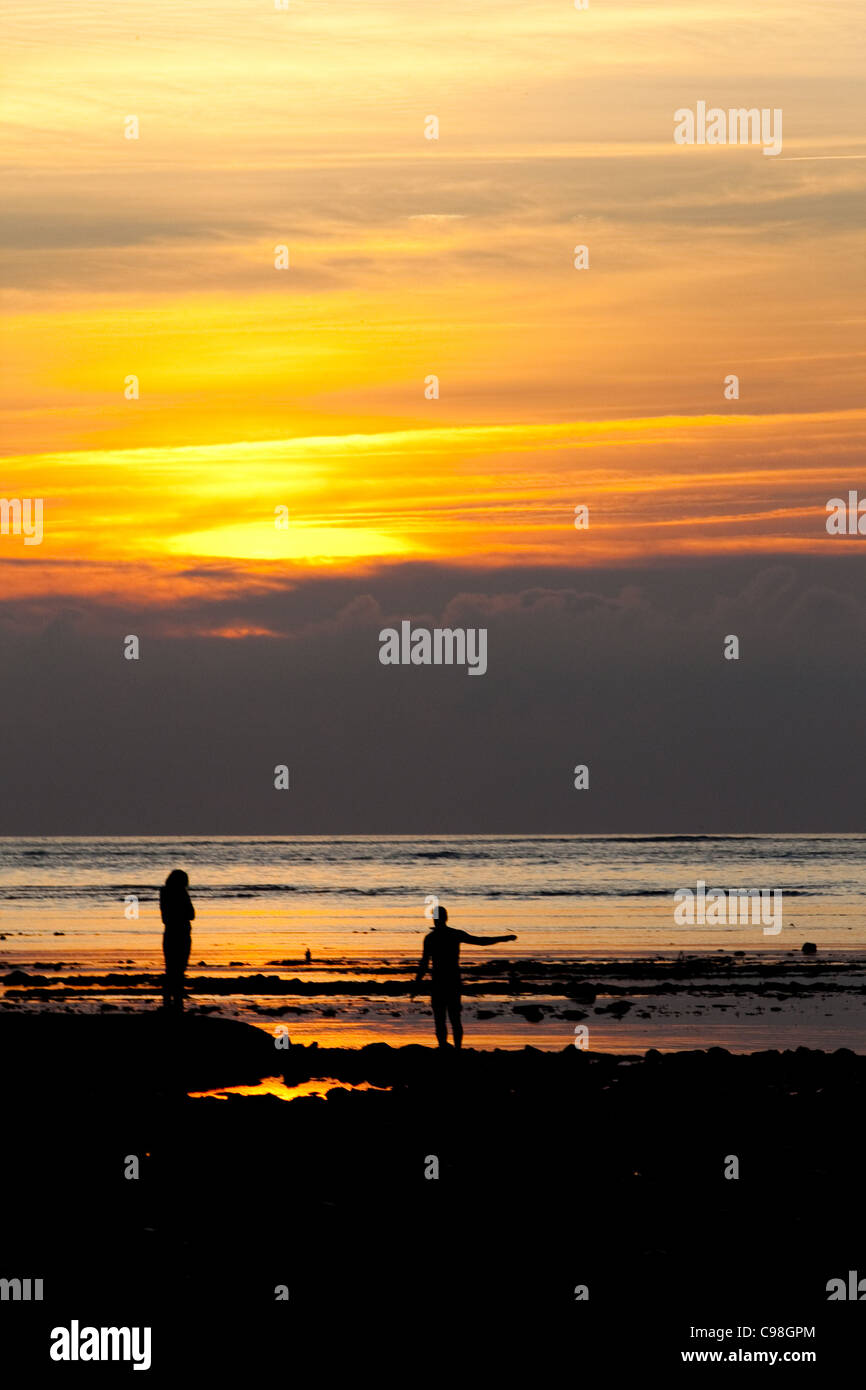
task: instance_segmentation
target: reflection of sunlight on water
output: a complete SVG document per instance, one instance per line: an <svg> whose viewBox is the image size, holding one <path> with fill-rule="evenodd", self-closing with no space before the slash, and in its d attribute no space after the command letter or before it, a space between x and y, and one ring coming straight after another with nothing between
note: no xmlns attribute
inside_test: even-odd
<svg viewBox="0 0 866 1390"><path fill-rule="evenodd" d="M349 1083L330 1078L312 1079L294 1086L289 1086L279 1077L266 1078L254 1085L243 1085L224 1087L214 1090L188 1093L190 1098L227 1098L232 1095L256 1096L273 1095L283 1100L290 1100L313 1095L324 1096L329 1089L341 1089L358 1091L367 1090L390 1090L390 1087L376 1087L367 1082Z"/></svg>

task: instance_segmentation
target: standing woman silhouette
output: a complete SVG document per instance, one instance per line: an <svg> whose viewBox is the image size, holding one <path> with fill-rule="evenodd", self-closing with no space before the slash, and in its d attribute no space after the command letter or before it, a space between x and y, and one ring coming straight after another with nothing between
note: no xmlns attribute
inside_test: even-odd
<svg viewBox="0 0 866 1390"><path fill-rule="evenodd" d="M183 1011L184 978L191 947L191 923L196 915L188 893L189 878L186 872L177 868L169 873L164 885L160 890L160 913L164 925L163 944L165 970L163 991L164 1007Z"/></svg>

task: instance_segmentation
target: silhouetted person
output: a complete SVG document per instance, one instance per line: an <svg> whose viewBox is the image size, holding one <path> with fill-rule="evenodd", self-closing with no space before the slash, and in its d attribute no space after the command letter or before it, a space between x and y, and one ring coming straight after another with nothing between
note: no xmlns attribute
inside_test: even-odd
<svg viewBox="0 0 866 1390"><path fill-rule="evenodd" d="M191 946L191 923L196 915L188 893L189 876L182 870L176 869L169 873L164 885L160 890L160 913L164 925L163 944L165 967L163 994L165 1008L183 1009L184 985L184 975L188 963Z"/></svg>
<svg viewBox="0 0 866 1390"><path fill-rule="evenodd" d="M459 966L460 943L477 944L492 944L517 940L515 935L480 937L447 927L447 910L440 904L434 911L434 928L425 936L422 957L415 979L416 986L420 983L429 965L431 969L431 1001L438 1044L441 1049L447 1046L447 1019L450 1019L455 1049L461 1047L463 1035L461 1016L461 980Z"/></svg>
<svg viewBox="0 0 866 1390"><path fill-rule="evenodd" d="M308 947L305 952L305 962L308 964L312 962L312 958L310 949Z"/></svg>

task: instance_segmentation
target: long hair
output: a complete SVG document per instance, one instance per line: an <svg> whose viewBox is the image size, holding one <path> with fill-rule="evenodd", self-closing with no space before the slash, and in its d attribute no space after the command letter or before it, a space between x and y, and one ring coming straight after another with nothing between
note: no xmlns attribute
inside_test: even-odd
<svg viewBox="0 0 866 1390"><path fill-rule="evenodd" d="M170 894L182 892L188 889L189 881L188 874L184 871L180 869L174 869L167 876L164 887Z"/></svg>

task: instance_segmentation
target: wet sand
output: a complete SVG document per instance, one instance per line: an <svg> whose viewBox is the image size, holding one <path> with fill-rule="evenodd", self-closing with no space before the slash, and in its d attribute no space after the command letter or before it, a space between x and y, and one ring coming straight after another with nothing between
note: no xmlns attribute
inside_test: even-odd
<svg viewBox="0 0 866 1390"><path fill-rule="evenodd" d="M866 961L861 955L788 952L776 954L736 952L663 958L524 960L486 960L463 969L463 1015L468 1044L483 1049L534 1046L555 1051L575 1041L594 1050L621 1053L717 1046L739 1053L770 1047L862 1048ZM411 961L337 961L326 967L281 959L265 973L193 968L187 978L191 1010L250 1023L270 1033L282 1023L296 1042L355 1047L375 1042L429 1042L433 1031L427 984L413 1003ZM160 1004L161 974L129 968L98 972L42 961L0 972L0 1010L30 1012L50 1007L84 1013L147 1012Z"/></svg>

